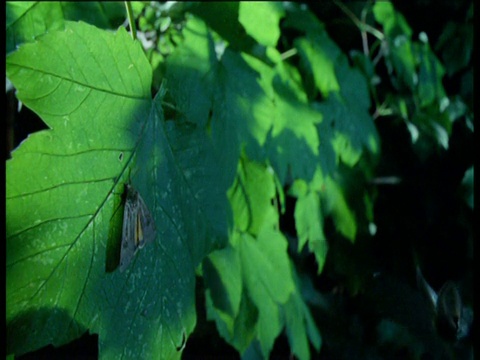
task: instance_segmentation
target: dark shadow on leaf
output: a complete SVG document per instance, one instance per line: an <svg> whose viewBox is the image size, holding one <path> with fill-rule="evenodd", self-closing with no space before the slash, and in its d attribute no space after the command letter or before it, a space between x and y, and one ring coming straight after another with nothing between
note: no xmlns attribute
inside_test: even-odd
<svg viewBox="0 0 480 360"><path fill-rule="evenodd" d="M55 308L40 308L40 309L26 311L7 322L7 342L6 353L18 356L39 349L47 344L53 344L48 346L51 348L60 346L69 343L71 339L78 338L88 330L85 327L73 319L71 317L66 310ZM58 331L58 329L63 329L63 331ZM39 358L35 356L32 358Z"/></svg>
<svg viewBox="0 0 480 360"><path fill-rule="evenodd" d="M123 212L125 201L125 192L120 196L115 199L114 212L110 220L109 229L108 240L106 248L106 258L105 269L107 273L113 272L117 268L120 261L120 252L122 232L123 220Z"/></svg>

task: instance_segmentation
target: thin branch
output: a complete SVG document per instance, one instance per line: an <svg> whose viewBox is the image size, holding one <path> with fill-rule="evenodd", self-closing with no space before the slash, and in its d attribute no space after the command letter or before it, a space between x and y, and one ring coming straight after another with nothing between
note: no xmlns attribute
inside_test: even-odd
<svg viewBox="0 0 480 360"><path fill-rule="evenodd" d="M367 35L366 31L362 30L361 32L362 40L362 44L364 53L367 58L369 55L369 49ZM367 7L365 7L362 9L361 16L361 22L362 24L366 24Z"/></svg>
<svg viewBox="0 0 480 360"><path fill-rule="evenodd" d="M390 108L388 108L384 102L379 106L376 109L372 117L375 121L378 117L391 115L393 114L393 110Z"/></svg>
<svg viewBox="0 0 480 360"><path fill-rule="evenodd" d="M296 48L291 48L293 49L290 49L281 54L282 61L283 60L285 60L297 54L298 52Z"/></svg>
<svg viewBox="0 0 480 360"><path fill-rule="evenodd" d="M380 60L383 54L382 50L380 49L377 55L372 61L373 66L375 67L376 65Z"/></svg>
<svg viewBox="0 0 480 360"><path fill-rule="evenodd" d="M334 0L334 2L352 21L359 29L363 31L363 30L369 33L378 39L383 41L385 37L383 33L377 29L365 23L363 23L357 18L355 14L348 9L347 7L337 0Z"/></svg>

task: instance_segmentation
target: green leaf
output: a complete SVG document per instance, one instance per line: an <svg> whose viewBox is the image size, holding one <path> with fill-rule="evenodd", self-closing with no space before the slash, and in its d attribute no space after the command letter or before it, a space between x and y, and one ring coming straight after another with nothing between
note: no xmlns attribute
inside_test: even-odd
<svg viewBox="0 0 480 360"><path fill-rule="evenodd" d="M350 66L347 58L343 53L336 62L335 69L340 86L340 94L343 101L355 114L362 112L365 118L367 115L371 105L368 83L367 79L358 68ZM367 116L371 119L365 124L364 124L368 132L375 134L376 132L370 116ZM376 151L371 144L365 144L372 152Z"/></svg>
<svg viewBox="0 0 480 360"><path fill-rule="evenodd" d="M307 88L310 86L310 97L315 98L316 94L315 90L319 90L325 99L319 103L314 103L313 108L323 114L323 120L316 125L320 140L320 160L324 173L328 174L334 171L339 159L349 166L355 165L359 160L364 148L374 153L378 152L378 136L371 117L368 112L370 107L369 87L365 77L358 69L350 67L347 58L329 37L325 30L319 27L316 32L310 31L307 37L297 39L296 43L300 54L302 75Z"/></svg>
<svg viewBox="0 0 480 360"><path fill-rule="evenodd" d="M225 178L233 179L235 169L231 165L236 163L240 155L240 149L244 146L249 157L261 161L269 157L281 183L284 184L287 174L287 167L292 167L292 177L313 177L314 167L310 166L318 157L318 136L314 124L321 123L321 114L307 106L306 97L298 85L299 79L293 69L281 64L275 69L246 54L239 55L228 48L221 54L216 53L211 39L204 24L197 19L193 18L187 23L184 42L180 45L168 61L167 77L172 84L172 95L181 113L185 114L185 121L193 122L203 126L207 124L224 171Z"/></svg>
<svg viewBox="0 0 480 360"><path fill-rule="evenodd" d="M212 103L212 86L210 78L207 74L215 68L217 61L213 41L204 22L196 18L191 18L187 23L183 31L184 40L167 59L166 64L166 72L165 77L168 81L169 90L179 112L184 116L186 121L197 124L202 127L207 125L209 118L209 113Z"/></svg>
<svg viewBox="0 0 480 360"><path fill-rule="evenodd" d="M390 78L399 91L406 85L412 92L418 84L418 77L416 71L417 62L411 40L412 31L405 19L400 13L396 12L391 2L385 1L376 3L373 7L373 11L376 21L382 25L387 39L389 51L386 54L386 62L389 72L396 72L398 78Z"/></svg>
<svg viewBox="0 0 480 360"><path fill-rule="evenodd" d="M228 246L224 249L213 252L204 260L202 268L207 287L208 287L213 304L217 310L228 314L233 320L239 313L242 292L241 264L238 252L232 247ZM233 322L228 330L232 335L233 331Z"/></svg>
<svg viewBox="0 0 480 360"><path fill-rule="evenodd" d="M245 149L246 154L253 158L257 159L262 146L266 143L269 131L272 125L273 120L271 116L272 103L259 83L257 74L249 65L243 56L227 48L221 57L219 64L215 69L215 82L212 115L210 123L211 136L219 152L218 156L224 158L225 169L229 171L232 165L237 163L241 149Z"/></svg>
<svg viewBox="0 0 480 360"><path fill-rule="evenodd" d="M105 1L77 2L71 2L67 1L61 3L64 16L66 20L77 21L83 21L102 29L115 29L122 25L126 18L125 3L121 1L103 2Z"/></svg>
<svg viewBox="0 0 480 360"><path fill-rule="evenodd" d="M31 135L13 154L7 165L7 321L9 352L23 353L51 343L60 345L80 336L86 329L99 335L99 353L101 358L126 357L180 358L182 345L195 325L194 286L195 267L206 254L226 241L226 185L217 179L212 144L203 130L164 121L160 103L163 90L152 103L150 92L152 71L140 45L122 28L115 34L85 24L66 22L65 31L51 32L24 46L7 57L7 74L16 88L20 101L40 115L51 129ZM124 274L108 266L118 262L123 192L125 182L131 182L141 195L154 218L157 230L155 242L140 250Z"/></svg>
<svg viewBox="0 0 480 360"><path fill-rule="evenodd" d="M170 152L170 163L166 164L162 162L158 164L158 176L162 178L166 191L172 191L171 205L173 213L167 214L165 221L177 223L174 225L180 228L176 231L185 236L186 243L191 253L193 264L199 264L205 255L227 243L227 224L231 217L231 211L228 205L227 196L227 186L224 180L218 174L217 164L212 143L203 129L196 129L169 121L165 124L166 139L157 139L152 146L159 140L169 146L163 151ZM148 160L149 154L144 154ZM161 196L169 195L164 192Z"/></svg>
<svg viewBox="0 0 480 360"><path fill-rule="evenodd" d="M14 50L20 45L25 42L32 42L38 36L48 32L64 28L64 20L70 20L74 21L82 20L98 27L112 29L121 25L125 18L125 10L122 2L27 2L9 1L6 5L6 49L8 53Z"/></svg>
<svg viewBox="0 0 480 360"><path fill-rule="evenodd" d="M471 59L473 46L473 26L471 22L463 23L456 23L449 21L445 26L443 31L439 38L435 48L436 51L441 52L441 56L448 74L450 76L467 67ZM471 5L473 9L473 2Z"/></svg>
<svg viewBox="0 0 480 360"><path fill-rule="evenodd" d="M288 302L283 307L286 325L286 331L292 351L299 359L310 359L309 339L315 350L319 351L322 343L322 339L308 307L304 301L300 292L300 286L297 274L296 274L292 265L292 271L294 275L296 290L291 296Z"/></svg>
<svg viewBox="0 0 480 360"><path fill-rule="evenodd" d="M6 4L6 52L9 53L15 50L21 43L34 41L37 36L45 33L45 32L63 28L64 24L64 19L62 11L61 4L57 2L30 2L8 1Z"/></svg>
<svg viewBox="0 0 480 360"><path fill-rule="evenodd" d="M245 233L240 236L238 243L242 264L242 273L248 293L259 312L257 328L257 335L264 357L268 358L276 337L280 334L283 324L279 306L286 303L290 295L294 290L294 285L289 265L287 250L287 241L280 232L264 227L256 239Z"/></svg>
<svg viewBox="0 0 480 360"><path fill-rule="evenodd" d="M219 334L242 354L249 346L255 335L255 327L258 317L258 310L250 299L243 285L242 273L240 255L237 249L229 245L225 249L219 250L212 253L204 260L202 268L207 288L206 292L208 317L215 320Z"/></svg>
<svg viewBox="0 0 480 360"><path fill-rule="evenodd" d="M301 250L308 241L310 251L314 254L318 265L318 273L321 273L325 262L328 249L328 244L323 229L323 216L320 205L320 197L316 192L311 191L299 197L296 203L294 215L295 217L295 226L299 240L298 251L300 252Z"/></svg>
<svg viewBox="0 0 480 360"><path fill-rule="evenodd" d="M415 57L414 47L409 38L404 35L398 35L392 42L389 56L386 57L387 65L390 72L395 71L397 78L391 78L393 83L400 92L407 86L410 91L414 91L414 90L418 83L418 76L416 71L417 61Z"/></svg>
<svg viewBox="0 0 480 360"><path fill-rule="evenodd" d="M283 305L287 303L294 289L294 284L288 258L286 240L282 234L265 226L261 231L256 239L246 233L235 232L231 239L231 247L212 253L204 263L204 271L208 288L207 295L209 318L215 319L220 334L240 352L244 353L251 344L254 337L258 340L264 357L268 358L276 337L280 334L284 324L281 310Z"/></svg>
<svg viewBox="0 0 480 360"><path fill-rule="evenodd" d="M322 271L325 263L328 250L328 244L323 229L324 218L331 215L338 231L352 242L355 241L357 230L357 221L352 208L352 204L347 203L345 192L345 184L340 184L339 178L337 173L335 179L328 175L324 176L320 166L317 166L313 179L308 183L303 180L296 180L290 189L290 194L297 197L294 214L295 218L295 226L298 237L298 252L308 242L310 252L314 253L318 266L318 274Z"/></svg>
<svg viewBox="0 0 480 360"><path fill-rule="evenodd" d="M303 32L307 34L313 34L322 32L325 27L323 23L319 21L319 19L306 7L294 2L289 2L284 4L284 7L286 11L286 17L283 26L286 28L292 28Z"/></svg>
<svg viewBox="0 0 480 360"><path fill-rule="evenodd" d="M357 229L356 219L354 213L348 205L341 187L328 176L325 180L325 189L324 196L325 210L326 214L332 214L336 227L340 232L343 235L352 242L355 240Z"/></svg>
<svg viewBox="0 0 480 360"><path fill-rule="evenodd" d="M7 318L10 327L28 332L28 324L21 327L24 321L31 321L30 326L37 335L32 338L15 335L10 345L17 351L27 351L49 343L58 345L79 336L82 328L89 326L101 303L95 304L98 296L103 296L99 280L104 277L106 241L110 215L119 204L123 187L118 181L131 161L136 143L143 133L151 105L149 90L151 71L138 43L134 45L124 29L114 36L84 24L67 23L65 31L51 32L7 57L7 74L17 89L19 99L38 114L51 129L34 134L15 151L7 165ZM32 320L22 318L27 312L32 312ZM38 323L42 317L52 321ZM30 169L29 176L25 176L26 169ZM85 41L94 38L95 42Z"/></svg>
<svg viewBox="0 0 480 360"><path fill-rule="evenodd" d="M282 184L286 183L287 175L291 178L299 178L312 179L314 172L313 165L319 160L319 136L315 126L322 121L322 114L311 107L307 104L305 94L298 91L292 83L292 79L280 65L277 74L273 79L274 99L275 106L274 111L275 120L267 144L267 152L270 160Z"/></svg>
<svg viewBox="0 0 480 360"><path fill-rule="evenodd" d="M379 141L377 132L372 119L366 110L353 100L352 103L347 103L336 94L323 102L315 104L315 108L324 113L324 123L318 126L320 134L320 140L322 140L325 155L322 159L322 168L326 175L333 173L340 159L345 164L352 167L359 161L364 149L368 149L373 153L377 153L379 149Z"/></svg>
<svg viewBox="0 0 480 360"><path fill-rule="evenodd" d="M215 320L219 334L241 354L245 353L251 344L255 337L256 330L255 326L258 320L258 311L256 307L248 296L243 290L238 314L233 318L229 315L213 307L209 289L206 293L207 312L209 320Z"/></svg>
<svg viewBox="0 0 480 360"><path fill-rule="evenodd" d="M307 88L310 89L311 97L315 98L315 91L312 89L313 85L320 91L324 97L328 97L330 92L338 92L340 88L335 72L335 65L341 53L339 49L328 36L325 30L320 31L322 32L312 34L308 37L300 38L296 39L294 43L299 52L301 60L301 65L304 69L307 75L305 76ZM314 79L314 84L309 83L308 79Z"/></svg>
<svg viewBox="0 0 480 360"><path fill-rule="evenodd" d="M432 104L423 110L415 112L412 118L412 123L416 125L420 131L421 135L420 140L426 141L425 145L431 141L434 146L438 144L445 149L448 149L449 143L449 134L450 134L452 125L448 115L445 111L441 114L436 104ZM423 151L427 151L427 149L423 149ZM420 145L417 142L416 145Z"/></svg>
<svg viewBox="0 0 480 360"><path fill-rule="evenodd" d="M272 168L263 166L243 157L238 165L237 176L232 186L227 193L229 197L233 214L235 228L240 231L247 232L253 235L258 235L261 228L267 225L274 226L278 224L278 209L271 203L276 194L276 186Z"/></svg>
<svg viewBox="0 0 480 360"><path fill-rule="evenodd" d="M402 14L395 11L393 4L389 1L383 1L379 2L376 2L373 7L373 13L375 17L375 20L383 26L386 36L393 40L398 35L404 35L410 38L412 34L412 31Z"/></svg>
<svg viewBox="0 0 480 360"><path fill-rule="evenodd" d="M284 10L281 2L240 2L239 7L239 21L243 26L248 34L250 35L261 44L266 46L275 47L280 36L279 22L284 15Z"/></svg>
<svg viewBox="0 0 480 360"><path fill-rule="evenodd" d="M240 52L240 51L248 53L268 62L266 55L266 51L265 47L258 45L254 38L247 34L239 20L239 2L220 2L204 3L200 2L190 9L193 14L204 20L208 27L217 33L231 46L232 50Z"/></svg>
<svg viewBox="0 0 480 360"><path fill-rule="evenodd" d="M293 288L286 249L287 244L284 236L275 229L278 225L278 209L271 201L275 199L277 184L272 169L250 161L244 155L239 163L237 178L228 193L231 202L234 218L234 232L230 240L233 250L225 249L212 254L204 263L204 273L206 277L208 289L208 298L211 303L210 318L214 318L221 335L242 353L251 345L252 333L247 329L243 329L243 334L237 331L249 323L255 330L254 335L259 340L263 355L268 357L275 339L283 327L279 305L286 302ZM242 293L241 302L239 310L240 293ZM256 239L249 234L257 235Z"/></svg>
<svg viewBox="0 0 480 360"><path fill-rule="evenodd" d="M261 302L260 292L266 291L271 299L278 303L285 303L293 289L293 282L288 261L287 246L287 242L285 238L281 233L266 226L261 231L256 239L243 233L239 242L241 254L243 276L245 276L246 283L254 301ZM257 285L265 289L258 291Z"/></svg>
<svg viewBox="0 0 480 360"><path fill-rule="evenodd" d="M418 52L420 67L418 77L418 95L420 102L420 106L423 107L429 105L434 102L439 103L446 95L442 83L442 79L445 73L443 66L433 53L427 43L419 46Z"/></svg>
<svg viewBox="0 0 480 360"><path fill-rule="evenodd" d="M322 114L311 108L307 102L307 97L301 86L301 79L297 70L285 63L277 63L275 67L271 67L245 55L246 62L255 69L260 75L259 83L263 90L264 94L260 94L253 100L259 105L255 114L257 121L264 125L261 129L270 130L266 139L264 148L251 155L252 151L247 151L253 147L253 141L248 144L252 146L246 149L248 154L254 159L261 160L265 157L269 159L281 184L285 184L287 178L309 178L313 176L314 168L310 165L318 161L319 151L318 153L319 140L315 125L322 121ZM258 99L263 95L262 102Z"/></svg>
<svg viewBox="0 0 480 360"><path fill-rule="evenodd" d="M166 76L172 87L171 93L178 109L184 116L183 120L202 126L207 126L213 141L226 183L231 184L235 175L236 167L242 146L246 146L246 152L250 155L255 155L260 147L265 143L272 120L270 113L271 103L258 83L258 75L239 54L227 48L223 53L216 53L214 42L202 20L192 17L187 23L184 33L185 37L183 42L171 56L167 62Z"/></svg>

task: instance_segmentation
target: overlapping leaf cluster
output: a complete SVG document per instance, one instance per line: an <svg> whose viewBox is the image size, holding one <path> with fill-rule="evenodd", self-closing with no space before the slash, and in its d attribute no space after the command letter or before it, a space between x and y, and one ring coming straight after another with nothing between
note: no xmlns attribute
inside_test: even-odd
<svg viewBox="0 0 480 360"><path fill-rule="evenodd" d="M379 153L379 141L372 117L371 92L378 110L379 100L405 118L414 133L436 134L434 139L444 145L454 119L461 115L462 105L447 98L441 82L444 71L425 38L413 43L408 25L387 1L376 3L372 11L384 34L378 42L395 88L406 97L393 93L381 99L374 90L374 65L367 55L357 53L350 59L331 38L323 25L306 7L290 3L202 3L150 4L133 2L141 41L132 41L122 27L115 33L100 28L118 27L118 5L50 3L11 3L7 4L7 75L18 91L17 97L40 116L50 129L32 136L15 151L7 164L7 319L9 352L23 353L50 343L66 343L88 330L99 334L101 358L138 355L157 358L178 358L195 325L194 285L196 268L205 279L207 312L223 338L242 354L257 353L268 359L276 338L285 330L293 354L308 360L311 349L320 350L322 337L302 293L300 278L290 252L313 252L320 274L329 251L323 223L330 218L339 234L352 242L371 219L371 195L362 187L351 188L352 168L361 184L369 176L373 166L369 161ZM123 184L129 181L138 189L154 216L158 236L153 245L140 251L124 275L115 270L121 225ZM284 211L286 194L295 198L294 221L296 234L283 234L279 222Z"/></svg>
<svg viewBox="0 0 480 360"><path fill-rule="evenodd" d="M402 15L396 11L390 2L376 3L372 10L375 19L383 28L384 37L380 39L380 46L394 91L388 91L378 96L383 102L382 107L388 108L388 114L400 117L406 122L413 142L416 146L418 154L425 157L434 152L437 146L448 149L453 122L466 116L471 127L472 118L464 99L458 96L452 97L447 96L442 82L446 72L445 67L433 52L426 32L421 32L416 40L412 38L412 30ZM459 27L465 34L460 50L464 56L458 56L453 61L451 50L445 49L443 55L450 75L466 66L471 58L470 54L472 30L471 26L466 24ZM446 29L436 48L445 48L445 44L449 41L451 30ZM470 13L474 11L471 5ZM466 74L468 79L472 74ZM450 22L450 28L454 25Z"/></svg>
<svg viewBox="0 0 480 360"><path fill-rule="evenodd" d="M329 100L315 105L307 98L298 69L284 62L274 48L279 35L278 22L286 11L275 3L276 15L266 24L268 32L252 27L252 5L220 5L240 12L232 26L247 29L243 44L225 44L233 38L207 16L201 21L202 9L196 9L197 16L188 15L182 34L184 40L164 63L167 91L180 117L164 123L160 107L163 91L155 102L148 96L152 75L137 44L130 44L124 30L115 36L85 25L66 22L62 15L54 18L59 25L46 34L30 23L55 24L44 17L42 4L10 4L8 28L13 40L10 51L25 41L35 40L9 55L6 69L23 103L38 113L51 129L35 135L16 151L8 165L7 196L7 292L10 351L24 352L48 343L61 344L88 330L99 333L101 355L107 357L117 352L155 354L169 358L192 329L192 270L227 231L221 197L228 192L233 215L227 247L212 254L205 263L211 316L217 319L220 333L243 353L256 338L265 357L286 324L293 351L304 359L309 355L308 337L318 351L321 337L301 296L295 270L287 252L287 240L278 227L279 210L283 205L283 188L292 185L292 193L299 198L296 214L300 250L308 241L321 269L328 249L322 230L322 197L326 201L325 211L334 214L339 230L353 241L356 229L354 217L339 186L333 179L339 158L352 166L358 159L364 145L376 151L375 131L368 117L368 101L358 105L356 115L345 110L348 102L337 74L357 75L317 22L301 40L305 47L314 47L313 36L327 42L329 49L323 60L329 67L326 73L315 69L315 77ZM115 261L115 234L121 220L121 185L132 173L139 192L154 194L146 200L157 222L160 244L147 254L142 253L126 278L116 272L105 273ZM320 49L309 50L302 55L305 66L313 66ZM151 334L146 349L136 329L148 326ZM247 46L252 43L264 48L264 55L255 57ZM367 125L354 139L356 116ZM109 329L123 319L128 326L117 325L122 331L113 336ZM256 16L270 12L270 4L261 4ZM233 260L227 271L220 268L225 256ZM37 166L27 179L23 174L33 161ZM227 309L219 305L219 298L226 299ZM39 333L32 338L22 335L27 332ZM25 217L26 208L36 208ZM322 132L325 127L338 129ZM223 279L230 272L230 281Z"/></svg>
<svg viewBox="0 0 480 360"><path fill-rule="evenodd" d="M209 316L216 321L220 334L241 352L255 351L268 358L276 339L285 327L293 352L301 358L309 358L309 340L317 351L321 344L321 338L301 293L294 266L287 252L288 240L279 228L279 216L284 206L284 189L298 199L295 209L295 222L298 235L298 252L306 246L316 256L319 273L324 264L328 246L323 229L324 216L332 216L339 232L353 241L357 231L357 221L340 182L339 163L355 166L366 149L373 153L378 151L377 134L369 113L370 104L367 81L360 71L350 66L347 58L329 37L322 24L307 12L295 6L285 8L278 4L242 4L216 4L191 10L200 17L189 17L183 32L184 39L167 60L165 76L175 105L178 110L177 121L182 121L206 128L216 147L222 176L229 177L228 183L234 182L228 193L233 213L233 223L228 246L211 254L204 263L203 274L206 279ZM275 47L280 35L279 22L283 17L287 26L302 32L295 41L301 60L299 69L284 61ZM245 28L246 35L233 39L228 31L241 25ZM304 82L312 76L314 80L313 96L306 92ZM225 18L231 16L234 23L224 24L214 15L221 12ZM314 93L322 94L320 102Z"/></svg>

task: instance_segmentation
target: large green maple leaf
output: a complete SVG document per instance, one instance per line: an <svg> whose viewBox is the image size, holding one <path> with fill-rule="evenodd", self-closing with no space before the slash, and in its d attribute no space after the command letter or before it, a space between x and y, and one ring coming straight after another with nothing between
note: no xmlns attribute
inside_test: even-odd
<svg viewBox="0 0 480 360"><path fill-rule="evenodd" d="M58 345L71 341L87 330L99 334L100 358L136 357L147 358L180 358L182 348L195 323L194 291L195 267L207 253L224 241L226 230L226 188L217 183L216 164L210 142L204 131L193 129L164 119L161 104L163 90L153 100L150 93L152 71L139 43L133 41L122 27L114 34L83 23L65 22L65 30L53 31L18 49L7 57L7 75L17 90L18 98L41 117L50 129L33 134L16 149L7 163L6 205L7 209L7 352L21 354L51 343ZM117 270L125 183L131 183L142 196L154 219L157 231L155 241L138 251L125 273Z"/></svg>

